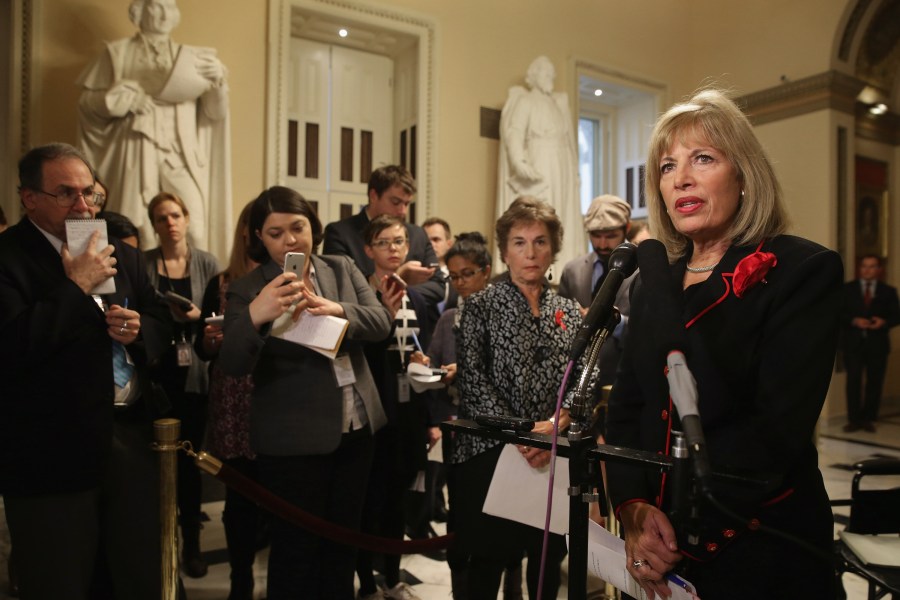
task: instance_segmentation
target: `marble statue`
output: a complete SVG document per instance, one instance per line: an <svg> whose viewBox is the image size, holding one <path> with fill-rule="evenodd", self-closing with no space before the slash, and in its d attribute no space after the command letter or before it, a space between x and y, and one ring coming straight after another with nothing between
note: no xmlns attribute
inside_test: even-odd
<svg viewBox="0 0 900 600"><path fill-rule="evenodd" d="M517 85L511 88L501 114L498 195L496 216L500 216L518 196L530 195L547 202L555 209L564 226L563 246L556 260L561 264L585 252L587 247L582 230L578 188L578 162L573 124L567 94L553 91L555 76L554 66L546 56L539 56L529 66L526 76L527 89Z"/></svg>
<svg viewBox="0 0 900 600"><path fill-rule="evenodd" d="M213 49L174 43L169 34L180 23L180 12L174 0L133 0L129 7L129 18L140 29L134 36L107 43L104 51L80 76L77 83L82 89L78 109L78 132L79 144L108 188L110 203L107 209L124 213L141 229L141 237L149 247L154 245L154 232L145 208L154 195L162 191L173 193L182 199L190 211L191 224L189 242L195 247L206 249L224 259L228 257L232 215L228 88L226 81L227 71Z"/></svg>

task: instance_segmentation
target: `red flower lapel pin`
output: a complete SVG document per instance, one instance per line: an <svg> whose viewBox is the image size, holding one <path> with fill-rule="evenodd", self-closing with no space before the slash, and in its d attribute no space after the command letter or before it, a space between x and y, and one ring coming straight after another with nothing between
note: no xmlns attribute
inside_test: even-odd
<svg viewBox="0 0 900 600"><path fill-rule="evenodd" d="M765 283L765 277L769 271L777 265L777 257L772 253L766 252L762 252L758 250L742 259L737 265L733 274L733 287L736 298L742 298L747 291L752 288L761 281Z"/></svg>
<svg viewBox="0 0 900 600"><path fill-rule="evenodd" d="M562 328L563 332L567 330L567 326L563 320L565 314L562 309L557 309L555 315L555 321L558 326Z"/></svg>

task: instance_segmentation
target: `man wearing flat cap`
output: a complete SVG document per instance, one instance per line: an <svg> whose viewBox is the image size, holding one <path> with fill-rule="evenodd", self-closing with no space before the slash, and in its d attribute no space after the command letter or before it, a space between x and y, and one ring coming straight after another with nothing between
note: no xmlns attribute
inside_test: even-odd
<svg viewBox="0 0 900 600"><path fill-rule="evenodd" d="M625 241L630 222L631 206L623 200L613 195L603 195L594 199L584 217L584 227L589 236L593 250L568 262L564 268L558 290L560 296L574 300L586 309L601 286L608 272L608 262L613 250ZM630 308L628 296L629 280L625 280L618 293L615 304L622 316L622 322L613 335L605 344L601 353L599 386L612 384L621 351L624 325Z"/></svg>

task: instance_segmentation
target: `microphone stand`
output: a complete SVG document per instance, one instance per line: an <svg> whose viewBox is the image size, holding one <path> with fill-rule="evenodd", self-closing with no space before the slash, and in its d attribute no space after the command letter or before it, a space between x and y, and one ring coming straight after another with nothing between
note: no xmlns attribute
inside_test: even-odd
<svg viewBox="0 0 900 600"><path fill-rule="evenodd" d="M621 320L620 312L614 307L609 320L592 338L584 368L579 379L569 411L571 422L567 431L569 478L569 556L568 583L571 599L573 590L587 590L588 522L591 502L605 500L606 496L598 460L589 458L588 453L597 447L596 438L589 429L593 408L589 385L603 345ZM601 504L601 513L606 516L605 504Z"/></svg>

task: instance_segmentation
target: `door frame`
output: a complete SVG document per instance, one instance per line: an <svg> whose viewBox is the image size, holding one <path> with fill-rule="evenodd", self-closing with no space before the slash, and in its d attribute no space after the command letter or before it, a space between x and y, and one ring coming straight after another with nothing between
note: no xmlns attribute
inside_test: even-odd
<svg viewBox="0 0 900 600"><path fill-rule="evenodd" d="M267 186L282 184L286 160L286 144L284 123L286 116L289 46L291 34L291 12L295 7L306 13L312 13L366 23L418 37L418 140L416 161L417 203L420 207L418 214L423 217L436 212L435 199L436 180L437 66L436 54L438 31L436 22L424 16L370 5L344 3L333 0L269 0L268 43L266 113L265 178Z"/></svg>

